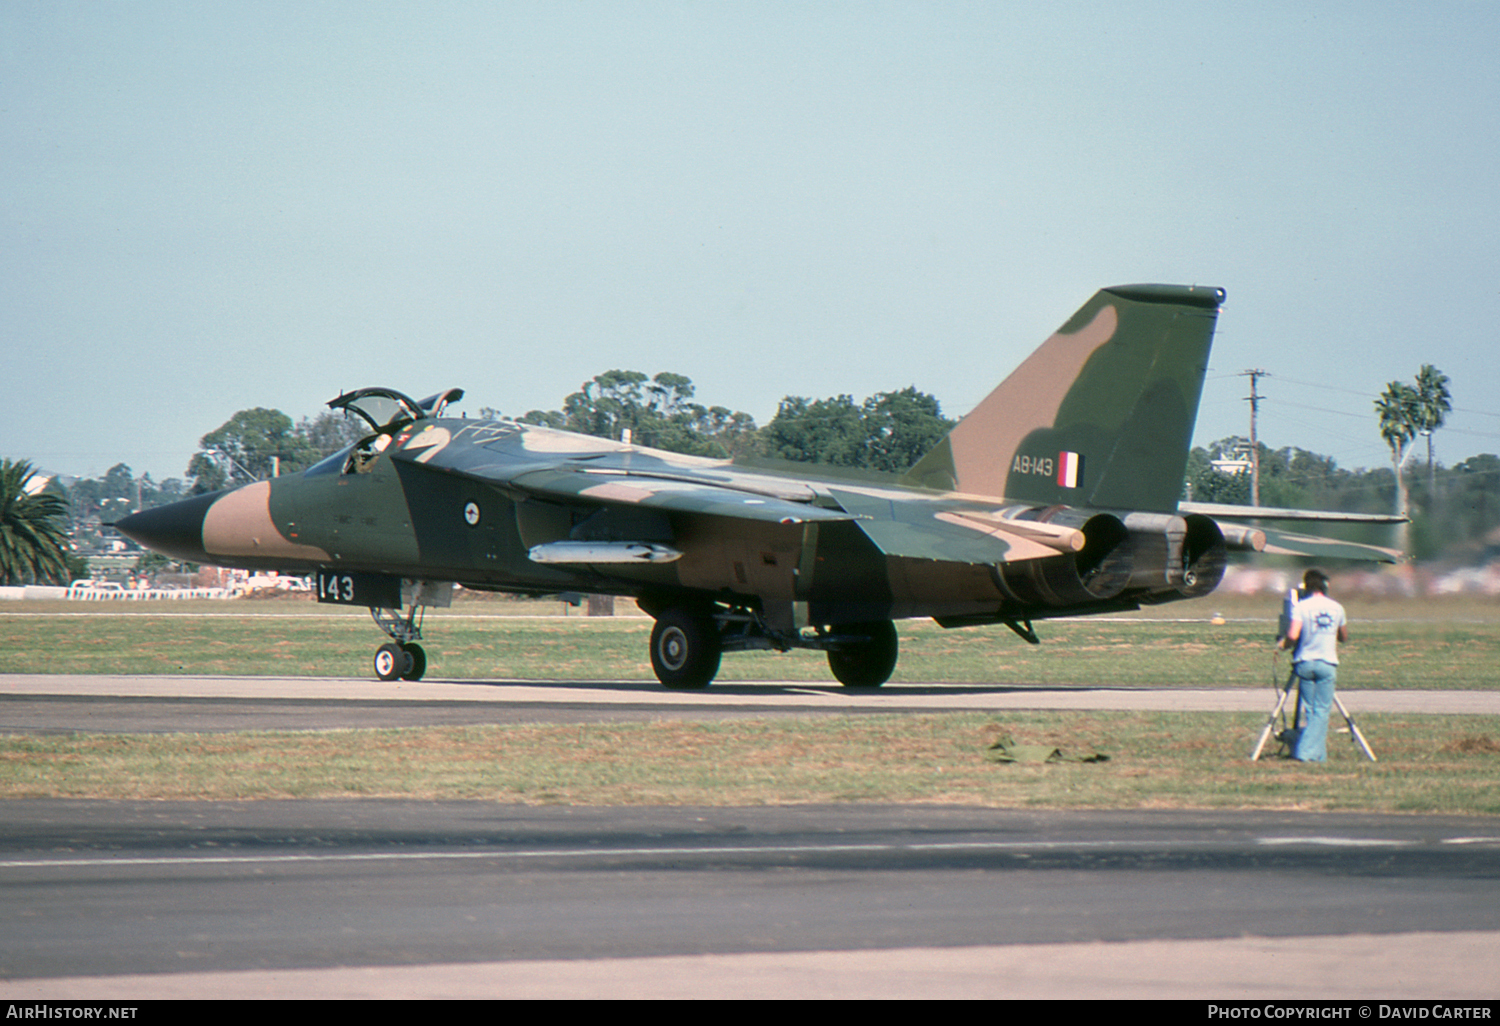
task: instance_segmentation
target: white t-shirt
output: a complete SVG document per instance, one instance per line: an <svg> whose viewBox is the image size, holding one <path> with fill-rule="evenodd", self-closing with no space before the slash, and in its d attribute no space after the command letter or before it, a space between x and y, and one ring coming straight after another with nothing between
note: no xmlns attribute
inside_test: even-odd
<svg viewBox="0 0 1500 1026"><path fill-rule="evenodd" d="M1291 615L1302 623L1293 662L1320 660L1333 664L1338 664L1337 639L1339 628L1346 624L1345 611L1341 604L1321 593L1315 592L1298 601Z"/></svg>

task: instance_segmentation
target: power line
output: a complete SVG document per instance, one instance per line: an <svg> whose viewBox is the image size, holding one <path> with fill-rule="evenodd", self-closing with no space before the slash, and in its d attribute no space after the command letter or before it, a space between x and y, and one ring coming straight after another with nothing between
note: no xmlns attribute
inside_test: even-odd
<svg viewBox="0 0 1500 1026"><path fill-rule="evenodd" d="M1314 388L1324 392L1336 392L1358 396L1368 399L1373 403L1378 397L1362 391L1319 383L1308 382L1277 375L1277 381L1307 387ZM1489 411L1465 407L1451 406L1449 412L1458 412L1500 419L1500 412ZM1328 412L1339 412L1329 410Z"/></svg>

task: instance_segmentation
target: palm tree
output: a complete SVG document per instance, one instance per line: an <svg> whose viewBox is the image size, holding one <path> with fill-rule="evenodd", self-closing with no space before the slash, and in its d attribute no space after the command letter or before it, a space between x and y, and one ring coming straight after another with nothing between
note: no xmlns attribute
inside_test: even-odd
<svg viewBox="0 0 1500 1026"><path fill-rule="evenodd" d="M30 462L5 459L0 462L0 584L19 584L37 582L68 583L66 520L67 504L63 498L50 494L30 494L27 488L35 474Z"/></svg>
<svg viewBox="0 0 1500 1026"><path fill-rule="evenodd" d="M1420 393L1410 385L1392 381L1375 404L1379 419L1379 431L1391 450L1397 490L1397 514L1406 517L1410 516L1409 492L1403 476L1403 467L1409 446L1416 436L1422 413ZM1408 549L1409 525L1403 522L1399 528L1399 546L1404 554Z"/></svg>
<svg viewBox="0 0 1500 1026"><path fill-rule="evenodd" d="M1436 503L1435 476L1432 443L1432 433L1444 424L1447 413L1451 410L1450 393L1448 386L1449 378L1431 364L1424 364L1416 377L1416 389L1420 403L1420 413L1416 426L1420 433L1426 436L1429 477L1429 502Z"/></svg>

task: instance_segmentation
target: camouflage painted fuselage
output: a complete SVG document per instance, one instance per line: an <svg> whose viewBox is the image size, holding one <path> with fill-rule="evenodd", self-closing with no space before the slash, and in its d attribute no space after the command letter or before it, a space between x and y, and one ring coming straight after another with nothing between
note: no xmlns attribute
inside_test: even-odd
<svg viewBox="0 0 1500 1026"><path fill-rule="evenodd" d="M1101 290L905 476L841 474L819 466L705 460L508 421L479 421L430 416L395 392L408 415L383 424L359 445L298 474L131 515L117 526L129 536L180 559L256 569L359 572L523 593L585 592L636 596L647 611L710 606L748 611L780 638L802 629L930 615L946 625L1005 622L1120 609L1208 593L1221 578L1229 548L1263 549L1267 534L1179 506L1178 500L1222 289L1150 285Z"/></svg>

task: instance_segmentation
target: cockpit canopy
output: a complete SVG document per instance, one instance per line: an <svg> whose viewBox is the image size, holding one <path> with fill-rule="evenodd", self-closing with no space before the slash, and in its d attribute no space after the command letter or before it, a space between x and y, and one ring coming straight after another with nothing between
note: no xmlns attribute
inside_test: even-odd
<svg viewBox="0 0 1500 1026"><path fill-rule="evenodd" d="M328 407L358 416L369 424L373 431L391 433L415 421L429 417L440 417L449 403L459 401L465 395L462 389L452 388L417 401L396 390L378 387L369 387L341 395L327 403Z"/></svg>
<svg viewBox="0 0 1500 1026"><path fill-rule="evenodd" d="M370 387L343 394L328 402L327 406L363 420L372 431L358 442L323 459L304 472L304 476L311 477L338 472L348 474L363 473L371 469L377 459L390 445L394 436L410 425L423 419L440 417L448 405L463 398L463 389L452 388L418 401L396 390L378 387Z"/></svg>

